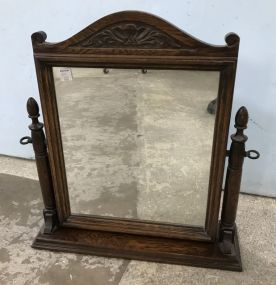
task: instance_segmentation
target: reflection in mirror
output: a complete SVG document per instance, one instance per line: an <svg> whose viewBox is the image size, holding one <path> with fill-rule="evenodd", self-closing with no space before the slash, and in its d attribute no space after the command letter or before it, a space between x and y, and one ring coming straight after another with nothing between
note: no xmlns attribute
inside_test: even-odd
<svg viewBox="0 0 276 285"><path fill-rule="evenodd" d="M216 101L218 90L219 72L207 71L115 69L93 68L68 68L54 67L53 69L65 163L69 195L72 213L108 216L203 226L205 221L215 115Z"/></svg>

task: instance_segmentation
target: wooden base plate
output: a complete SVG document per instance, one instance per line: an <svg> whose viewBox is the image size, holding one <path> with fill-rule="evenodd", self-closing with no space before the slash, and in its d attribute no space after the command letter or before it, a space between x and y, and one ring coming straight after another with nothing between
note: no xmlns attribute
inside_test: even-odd
<svg viewBox="0 0 276 285"><path fill-rule="evenodd" d="M241 261L237 234L234 243L234 248L235 254L225 255L221 253L218 243L214 243L182 240L178 239L173 239L116 233L106 232L61 227L51 234L44 234L40 232L35 239L32 247L38 249L42 249L58 251L71 252L101 256L123 258L175 264L179 264L193 266L222 269L236 271L242 271Z"/></svg>

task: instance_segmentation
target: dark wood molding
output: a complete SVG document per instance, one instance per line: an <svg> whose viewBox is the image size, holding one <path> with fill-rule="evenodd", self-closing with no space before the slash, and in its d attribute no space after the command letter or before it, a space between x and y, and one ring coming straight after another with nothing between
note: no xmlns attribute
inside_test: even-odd
<svg viewBox="0 0 276 285"><path fill-rule="evenodd" d="M137 259L236 270L241 270L241 263L237 236L236 231L232 238L232 250L230 254L226 251L223 245L222 229L226 226L228 211L223 210L224 215L219 225L219 216L221 193L232 104L239 45L239 37L235 34L231 33L225 36L226 45L217 46L206 43L192 36L160 18L147 13L136 11L125 11L109 15L98 20L68 39L58 43L50 43L46 41L46 33L40 32L32 34L32 42L41 102L45 126L50 168L47 169L48 176L54 195L53 195L59 222L54 231L39 233L33 245L36 248L58 250ZM214 136L212 154L205 227L199 227L116 218L94 216L76 215L71 213L62 145L52 66L116 68L138 68L143 70L154 69L174 69L220 71L220 75ZM236 196L239 191L238 185L234 183L231 187ZM230 201L224 203L224 208L232 201L231 194L225 199Z"/></svg>
<svg viewBox="0 0 276 285"><path fill-rule="evenodd" d="M70 252L120 258L142 260L165 263L185 265L200 267L215 268L234 271L242 271L242 267L239 248L238 236L236 234L234 240L235 254L230 255L226 255L222 253L217 243L212 243L155 237L96 231L92 231L81 229L68 228L61 227L57 231L50 235L39 233L31 247L38 249L45 249L57 251Z"/></svg>
<svg viewBox="0 0 276 285"><path fill-rule="evenodd" d="M66 227L71 227L83 229L87 229L103 231L110 231L111 228L115 232L134 234L137 234L147 236L151 236L173 238L192 240L207 241L211 241L211 239L203 227L190 226L181 224L175 224L141 220L129 219L125 218L97 216L89 215L80 215L72 214L64 221L63 226Z"/></svg>

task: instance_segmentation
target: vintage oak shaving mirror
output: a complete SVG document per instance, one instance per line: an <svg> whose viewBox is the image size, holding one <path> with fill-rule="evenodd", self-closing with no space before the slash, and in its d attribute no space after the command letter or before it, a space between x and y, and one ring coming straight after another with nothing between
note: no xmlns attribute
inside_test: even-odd
<svg viewBox="0 0 276 285"><path fill-rule="evenodd" d="M38 122L39 108L33 97L28 100L27 107L32 123L29 127L33 137L23 137L20 142L33 144L45 208L43 212L45 224L33 243L34 248L82 253L234 270L242 269L235 222L243 161L245 157L256 158L260 155L255 151L244 151L247 138L243 133L248 121L248 114L245 107L240 108L236 116L235 126L238 132L231 136L232 142L231 149L226 150L240 37L234 34L226 35L226 46L213 46L196 39L158 17L143 12L127 11L109 15L97 21L67 40L59 43L47 43L44 31L32 34L33 48L46 135L45 140L42 123ZM221 199L225 159L229 156L222 206Z"/></svg>

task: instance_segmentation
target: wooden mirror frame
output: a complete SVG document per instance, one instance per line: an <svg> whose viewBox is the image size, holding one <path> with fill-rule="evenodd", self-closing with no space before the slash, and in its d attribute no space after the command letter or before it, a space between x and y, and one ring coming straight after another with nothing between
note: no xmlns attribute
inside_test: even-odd
<svg viewBox="0 0 276 285"><path fill-rule="evenodd" d="M217 268L240 271L242 269L235 223L242 164L245 155L244 146L246 138L243 134L248 118L247 110L243 107L239 111L236 117L237 139L233 136L231 150L227 151L227 144L240 37L232 33L225 36L226 46L214 46L198 40L167 22L151 14L134 11L125 11L112 14L102 18L68 39L58 43L47 43L44 31L32 34L33 49L47 141L44 136L43 124L38 121L39 111L36 101L32 98L28 99L27 107L32 123L29 127L33 136L23 138L22 143L32 142L35 152L38 172L45 208L43 212L45 224L37 236L33 244L33 248L56 250L114 257L118 257ZM56 98L52 67L67 67L135 68L144 69L173 69L213 71L220 71L220 76L217 103L217 110L214 134L209 185L205 227L201 227L119 218L71 214L70 207ZM219 222L219 213L225 160L230 155L223 204L221 222Z"/></svg>

